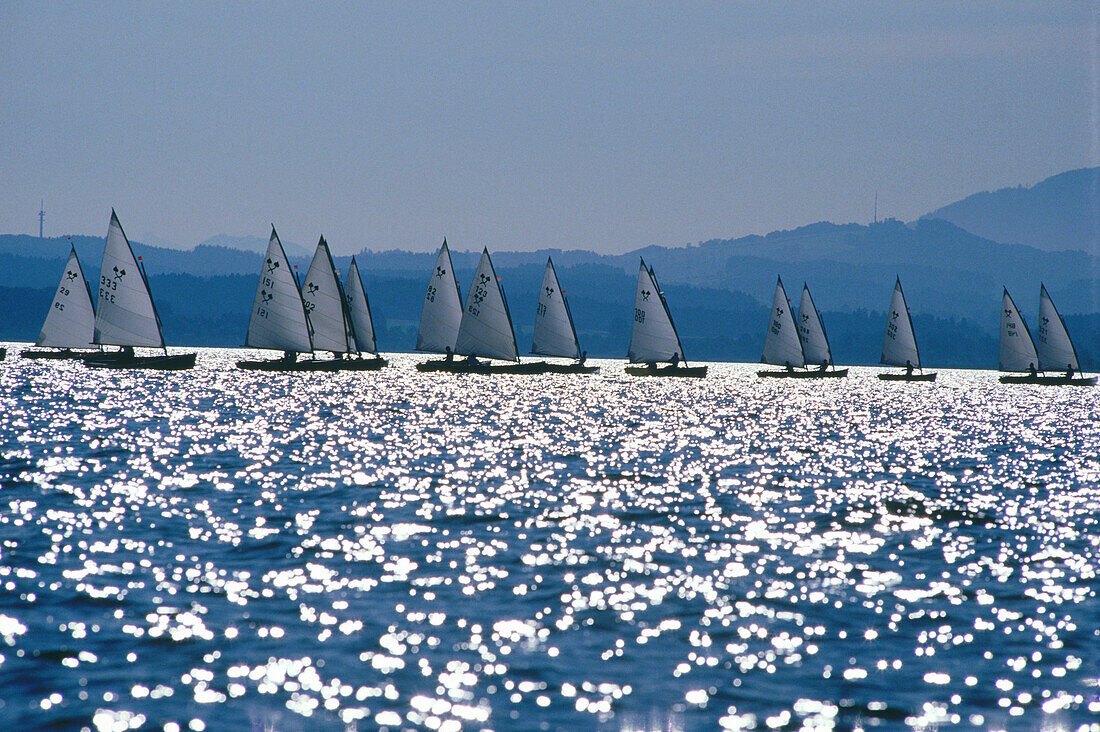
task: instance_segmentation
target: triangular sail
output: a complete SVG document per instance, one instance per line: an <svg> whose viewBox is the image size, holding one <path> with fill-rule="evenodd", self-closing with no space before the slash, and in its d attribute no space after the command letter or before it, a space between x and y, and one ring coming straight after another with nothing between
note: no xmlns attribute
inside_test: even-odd
<svg viewBox="0 0 1100 732"><path fill-rule="evenodd" d="M313 332L313 350L318 351L330 351L334 353L345 353L351 350L349 339L349 326L346 315L346 303L326 240L321 237L305 279L302 291L302 298Z"/></svg>
<svg viewBox="0 0 1100 732"><path fill-rule="evenodd" d="M808 287L804 285L799 311L799 335L801 342L806 366L817 366L823 364L833 365L833 361L830 348L824 328Z"/></svg>
<svg viewBox="0 0 1100 732"><path fill-rule="evenodd" d="M246 343L248 347L298 352L309 352L313 350L309 324L298 283L274 227L271 233L251 313Z"/></svg>
<svg viewBox="0 0 1100 732"><path fill-rule="evenodd" d="M552 261L548 258L536 312L532 349L531 353L543 355L570 358L579 358L580 352L578 339L565 296L560 287Z"/></svg>
<svg viewBox="0 0 1100 732"><path fill-rule="evenodd" d="M360 273L355 259L353 256L346 279L345 292L356 345L359 351L377 353L377 349L373 322L369 302L362 284Z"/></svg>
<svg viewBox="0 0 1100 732"><path fill-rule="evenodd" d="M468 293L457 336L455 350L456 354L513 361L518 361L518 352L513 327L505 298L494 270L487 249L483 253Z"/></svg>
<svg viewBox="0 0 1100 732"><path fill-rule="evenodd" d="M463 308L457 280L455 276L446 239L439 252L425 295L417 338L416 350L431 352L442 353L449 349L454 350L462 317Z"/></svg>
<svg viewBox="0 0 1100 732"><path fill-rule="evenodd" d="M893 293L888 314L880 362L887 365L921 367L912 321L900 282L898 277Z"/></svg>
<svg viewBox="0 0 1100 732"><path fill-rule="evenodd" d="M146 280L113 209L102 262L94 330L94 343L104 345L164 347L160 323Z"/></svg>
<svg viewBox="0 0 1100 732"><path fill-rule="evenodd" d="M84 276L74 247L71 252L54 298L35 345L45 347L76 348L88 348L93 347L95 316L90 290Z"/></svg>
<svg viewBox="0 0 1100 732"><path fill-rule="evenodd" d="M1039 369L1046 371L1079 370L1079 364L1076 352L1062 318L1053 303L1044 285L1041 285L1038 335L1036 343L1039 361Z"/></svg>
<svg viewBox="0 0 1100 732"><path fill-rule="evenodd" d="M685 355L666 303L657 283L652 269L647 269L643 259L640 266L635 302L633 324L630 344L628 352L628 360L633 363L643 363L672 361L674 357L684 361Z"/></svg>
<svg viewBox="0 0 1100 732"><path fill-rule="evenodd" d="M1002 302L1001 329L999 355L999 367L1001 371L1020 372L1038 369L1039 361L1034 343L1022 315L1005 287Z"/></svg>
<svg viewBox="0 0 1100 732"><path fill-rule="evenodd" d="M778 280L761 359L762 362L782 366L801 367L805 365L803 351L789 301L780 277Z"/></svg>

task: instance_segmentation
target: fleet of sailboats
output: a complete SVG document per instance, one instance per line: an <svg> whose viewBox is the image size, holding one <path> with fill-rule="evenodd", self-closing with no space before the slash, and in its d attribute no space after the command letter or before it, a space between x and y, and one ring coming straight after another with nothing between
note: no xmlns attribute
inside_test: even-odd
<svg viewBox="0 0 1100 732"><path fill-rule="evenodd" d="M444 359L418 363L416 369L425 372L500 374L593 373L599 368L585 365L569 309L552 264L549 258L538 305L532 354L576 359L576 363L520 362L514 328L501 279L496 275L488 249L484 249L464 304L458 308L459 292L445 241L439 253L425 296L416 349L447 354ZM492 360L510 362L497 365Z"/></svg>
<svg viewBox="0 0 1100 732"><path fill-rule="evenodd" d="M880 380L891 381L922 381L931 382L936 380L936 372L923 373L910 312L905 299L899 277L897 278L888 313L880 363L895 366L906 367L906 372L901 374L890 372L877 374ZM915 375L914 368L922 373Z"/></svg>
<svg viewBox="0 0 1100 732"><path fill-rule="evenodd" d="M704 377L708 371L706 366L690 367L686 365L684 350L667 304L652 268L648 268L642 258L640 265L634 308L631 339L628 351L628 362L644 366L627 366L625 372L634 376L671 376ZM667 366L659 367L658 364L668 362Z"/></svg>
<svg viewBox="0 0 1100 732"><path fill-rule="evenodd" d="M842 378L847 376L848 368L837 369L834 364L826 332L807 285L804 284L799 310L797 327L782 281L778 278L763 349L761 362L784 367L782 371L766 370L758 371L758 376L764 378Z"/></svg>
<svg viewBox="0 0 1100 732"><path fill-rule="evenodd" d="M485 374L594 373L599 367L587 365L568 302L552 261L548 256L536 307L531 354L566 359L567 363L540 361L521 363L507 298L487 248L483 251L464 303L446 240L442 241L426 291L417 336L416 349L446 357L417 364L417 370ZM240 369L275 371L375 370L388 364L379 354L370 304L354 256L342 283L326 240L321 236L302 288L273 225L254 300L245 346L283 352L280 358L238 361ZM96 304L74 247L71 251L34 348L20 354L29 359L80 359L93 368L189 369L195 365L195 353L169 355L140 256L136 257L113 209L104 250ZM999 356L1002 383L1057 385L1096 385L1097 376L1082 376L1077 353L1063 319L1043 283L1040 288L1038 339L1034 339L1006 287L1003 291ZM757 371L760 377L789 378L845 377L849 369L836 369L824 324L805 283L797 316L778 277L760 361L783 369ZM687 366L683 346L653 269L640 260L626 373L635 376L706 376L707 366ZM898 276L887 316L880 362L906 371L878 373L877 378L888 381L936 381L936 372L924 372L910 311ZM163 354L135 355L134 348L158 348ZM310 354L311 358L298 361L297 354ZM316 357L327 350L332 358Z"/></svg>
<svg viewBox="0 0 1100 732"><path fill-rule="evenodd" d="M92 368L135 368L169 370L179 370L193 368L197 354L191 353L168 355L161 328L161 321L154 304L144 270L139 259L135 256L114 210L112 211L101 267L92 343L99 346L119 346L119 351L107 351L85 358L83 363ZM135 355L134 347L161 349L165 353L156 355Z"/></svg>
<svg viewBox="0 0 1100 732"><path fill-rule="evenodd" d="M999 369L1007 374L1000 376L1001 383L1043 384L1048 385L1096 385L1097 377L1081 376L1077 354L1063 320L1053 303L1045 286L1041 283L1039 342L1037 347L1023 317L1006 288L1003 290L999 354ZM1065 372L1061 375L1048 373L1048 372Z"/></svg>
<svg viewBox="0 0 1100 732"><path fill-rule="evenodd" d="M31 359L82 359L96 352L94 343L95 313L90 290L74 246L71 251L49 310L35 344L37 348L22 350L21 357Z"/></svg>

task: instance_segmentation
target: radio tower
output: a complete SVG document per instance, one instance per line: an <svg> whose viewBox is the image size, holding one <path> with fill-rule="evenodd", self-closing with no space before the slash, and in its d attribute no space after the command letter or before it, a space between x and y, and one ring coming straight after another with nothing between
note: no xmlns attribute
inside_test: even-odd
<svg viewBox="0 0 1100 732"><path fill-rule="evenodd" d="M39 238L42 239L43 235L45 213L44 208L44 199L43 199L40 206L40 210L38 214L40 225L40 229Z"/></svg>

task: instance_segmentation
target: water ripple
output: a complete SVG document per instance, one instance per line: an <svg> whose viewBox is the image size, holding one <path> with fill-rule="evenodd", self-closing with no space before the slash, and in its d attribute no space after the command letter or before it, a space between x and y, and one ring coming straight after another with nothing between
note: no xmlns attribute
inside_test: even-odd
<svg viewBox="0 0 1100 732"><path fill-rule="evenodd" d="M574 729L854 728L872 726L1093 727L1100 710L1098 559L1100 552L1100 417L1095 390L1001 386L989 372L943 372L935 385L883 384L866 368L835 384L758 381L749 367L714 364L706 381L629 379L611 362L600 377L459 377L416 373L408 356L379 373L257 374L232 369L233 352L208 350L193 373L111 373L69 364L9 360L0 365L0 727L190 730L221 728Z"/></svg>

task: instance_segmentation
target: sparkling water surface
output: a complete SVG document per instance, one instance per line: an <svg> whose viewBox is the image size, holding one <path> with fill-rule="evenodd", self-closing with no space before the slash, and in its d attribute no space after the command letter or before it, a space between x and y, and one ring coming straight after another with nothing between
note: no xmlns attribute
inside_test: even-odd
<svg viewBox="0 0 1100 732"><path fill-rule="evenodd" d="M706 380L630 378L611 360L598 376L459 376L417 373L408 355L378 373L278 374L240 372L232 366L240 352L210 349L191 373L118 372L8 357L0 373L0 729L643 729L944 727L1076 729L1100 719L1100 523L1100 405L1096 389L1000 385L992 372L943 371L933 385L882 383L871 368L854 368L849 379L814 382L758 380L753 366L714 364Z"/></svg>

